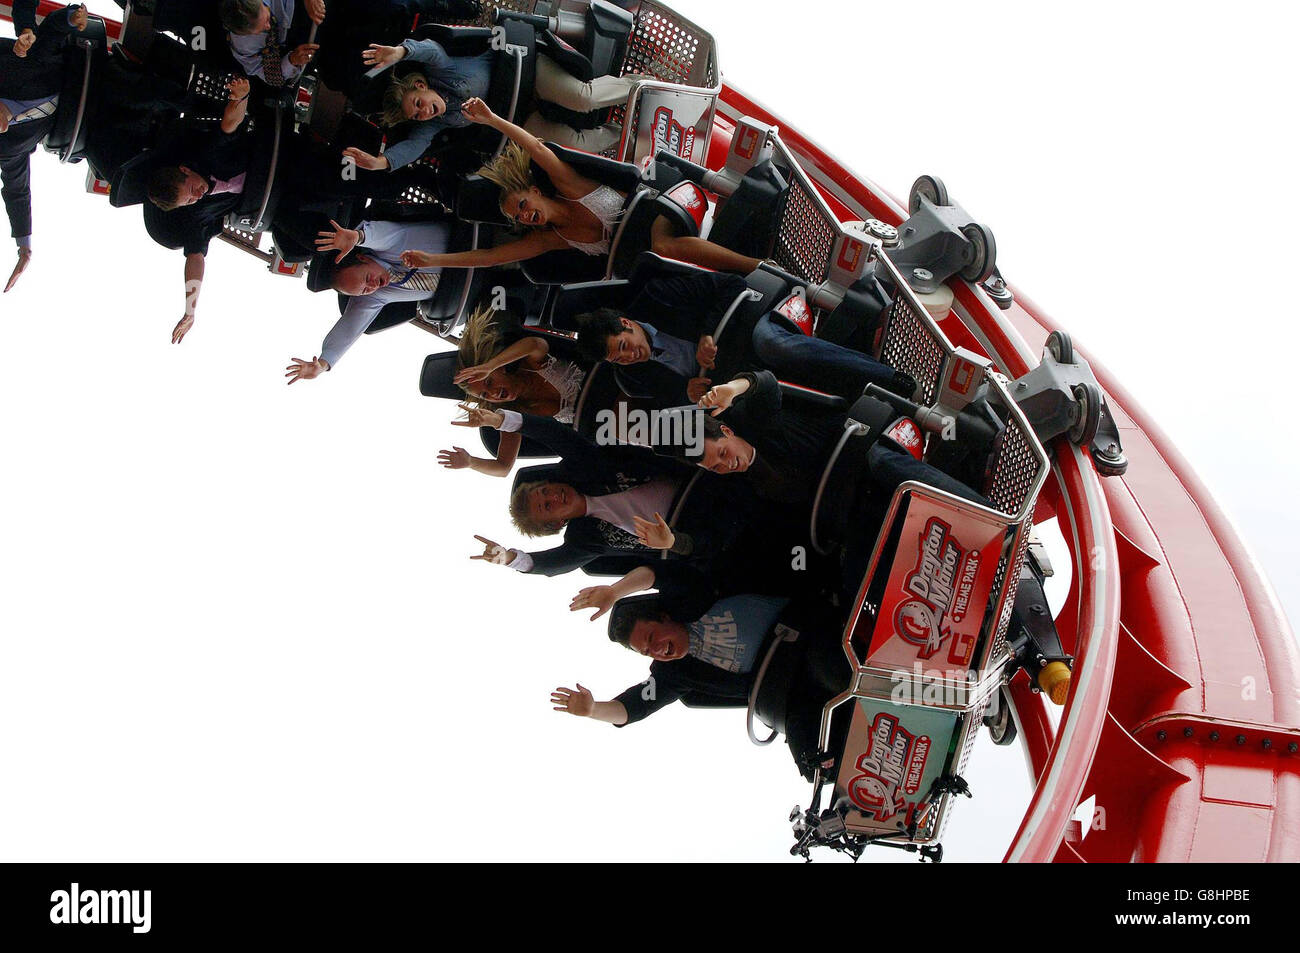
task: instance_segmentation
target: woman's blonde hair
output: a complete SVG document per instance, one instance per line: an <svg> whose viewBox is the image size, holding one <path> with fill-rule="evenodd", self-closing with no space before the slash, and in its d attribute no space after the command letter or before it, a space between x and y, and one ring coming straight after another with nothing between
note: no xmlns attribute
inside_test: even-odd
<svg viewBox="0 0 1300 953"><path fill-rule="evenodd" d="M511 193L527 191L537 184L532 171L529 156L525 149L512 141L501 154L495 157L479 169L477 174L498 186L501 191L500 202L504 213L504 198ZM513 216L507 213L507 217L513 219Z"/></svg>
<svg viewBox="0 0 1300 953"><path fill-rule="evenodd" d="M428 87L428 81L422 73L413 72L394 79L385 92L380 119L382 125L391 127L408 120L404 107L406 95L420 86Z"/></svg>
<svg viewBox="0 0 1300 953"><path fill-rule="evenodd" d="M458 348L457 371L483 364L501 352L506 347L497 310L485 305L477 308L467 320ZM470 392L462 383L460 388L466 392L468 404L516 410L525 413L531 413L536 410L534 402L523 398L500 404ZM511 367L497 369L509 375L516 373ZM509 320L509 313L501 312Z"/></svg>
<svg viewBox="0 0 1300 953"><path fill-rule="evenodd" d="M481 306L475 310L467 320L459 343L457 365L457 371L485 363L502 350L502 337L495 310L489 306Z"/></svg>

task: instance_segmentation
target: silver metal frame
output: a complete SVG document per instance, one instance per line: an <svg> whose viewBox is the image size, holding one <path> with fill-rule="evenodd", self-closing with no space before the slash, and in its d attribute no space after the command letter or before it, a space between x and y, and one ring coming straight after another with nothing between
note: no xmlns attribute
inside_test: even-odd
<svg viewBox="0 0 1300 953"><path fill-rule="evenodd" d="M633 213L640 203L653 193L651 189L639 186L637 191L622 213L616 230L611 238L604 280L608 281L614 278L613 269L617 251Z"/></svg>
<svg viewBox="0 0 1300 953"><path fill-rule="evenodd" d="M1020 431L1035 471L1021 498L1006 510L974 503L937 488L914 482L905 483L894 492L884 525L889 526L897 516L905 497L936 501L1005 528L999 578L984 611L985 641L979 666L985 673L961 705L942 706L965 712L970 722L965 726L960 759L964 762L972 735L979 727L977 715L1002 680L1007 661L1005 635L1038 495L1051 469L1047 454L1015 400L1009 394L1004 376L985 366L982 381L1007 414L1007 425ZM900 325L894 333L920 333L940 357L932 381L919 381L936 397L952 361L958 359L957 351L886 254L878 238L847 228L835 215L817 187L774 129L767 136L774 153L833 238L816 273L793 271L807 285L809 302L818 308L833 308L843 300L848 285L836 282L835 253L845 239L862 243L866 252L856 264L856 275L866 274L869 267L883 268L897 289L895 306L909 310L917 331L911 332ZM853 699L879 697L872 687L889 675L860 663L850 648L851 625L845 625L841 645L854 676L848 688L824 706L819 741L823 749L829 743L831 716L840 705ZM917 843L938 837L951 796L946 794L927 807L927 825L917 836ZM831 468L853 432L853 421L848 423L815 496L811 529L814 547L821 551L816 536L816 518ZM884 533L877 540L859 597L849 618L856 619L866 587L878 572ZM945 416L940 405L917 414L932 430L934 422ZM827 780L818 767L812 784L817 792ZM893 311L881 343L889 342ZM721 180L723 198L730 194Z"/></svg>
<svg viewBox="0 0 1300 953"><path fill-rule="evenodd" d="M736 297L720 319L713 335L715 345L720 341L728 325L738 308L746 301L757 301L762 299L762 294L752 289L746 289ZM703 376L705 370L701 365L699 374Z"/></svg>
<svg viewBox="0 0 1300 953"><path fill-rule="evenodd" d="M637 117L643 91L658 89L694 93L710 97L711 101L701 133L703 140L702 165L706 162L711 142L711 134L717 111L717 101L722 89L721 72L719 68L718 45L712 34L668 7L653 0L644 0L636 7L633 31L634 38L645 14L657 15L692 30L706 48L696 53L705 57L704 73L706 77L711 73L715 82L710 86L695 86L663 80L638 82L632 89L625 104L620 140L615 153L616 158L628 161L630 126L628 120ZM628 50L620 71L627 72L632 45L630 38Z"/></svg>
<svg viewBox="0 0 1300 953"><path fill-rule="evenodd" d="M810 518L810 541L814 549L821 555L825 555L830 551L822 547L817 537L817 520L826 485L840 455L851 437L868 433L869 427L849 417L845 422L843 431L832 454L823 470L813 502Z"/></svg>
<svg viewBox="0 0 1300 953"><path fill-rule="evenodd" d="M86 112L95 45L95 41L85 38L78 38L76 44L85 54L81 92L72 130L67 146L60 151L60 164L67 163L76 150L76 146L80 135ZM99 20L102 28L104 24L103 18L96 15L95 19Z"/></svg>

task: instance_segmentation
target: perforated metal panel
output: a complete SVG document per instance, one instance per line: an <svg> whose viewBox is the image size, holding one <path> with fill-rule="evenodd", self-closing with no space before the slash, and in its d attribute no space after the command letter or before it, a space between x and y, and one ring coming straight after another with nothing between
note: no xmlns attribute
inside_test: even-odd
<svg viewBox="0 0 1300 953"><path fill-rule="evenodd" d="M638 9L623 64L622 73L648 73L666 82L696 87L713 88L717 83L717 70L713 39L707 32L667 8L652 2L643 2Z"/></svg>
<svg viewBox="0 0 1300 953"><path fill-rule="evenodd" d="M886 329L880 357L883 362L912 376L920 389L919 402L928 405L936 399L946 356L944 346L930 332L925 322L917 313L905 297L896 296L886 314Z"/></svg>
<svg viewBox="0 0 1300 953"><path fill-rule="evenodd" d="M783 269L813 284L822 283L826 278L831 250L837 234L836 225L829 221L825 212L799 179L794 179L788 192L787 202L778 233L774 258Z"/></svg>

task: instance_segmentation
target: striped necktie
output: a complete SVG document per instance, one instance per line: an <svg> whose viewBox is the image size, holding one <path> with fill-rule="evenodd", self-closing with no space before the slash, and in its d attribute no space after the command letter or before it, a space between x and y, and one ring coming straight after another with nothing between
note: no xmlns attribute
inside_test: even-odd
<svg viewBox="0 0 1300 953"><path fill-rule="evenodd" d="M270 25L265 44L262 51L262 57L264 80L269 85L278 87L284 85L284 78L281 62L283 53L278 40L278 25L273 13L269 18Z"/></svg>
<svg viewBox="0 0 1300 953"><path fill-rule="evenodd" d="M13 116L10 124L40 119L53 115L57 109L58 97L56 96L48 100L36 104Z"/></svg>
<svg viewBox="0 0 1300 953"><path fill-rule="evenodd" d="M428 293L434 292L439 284L440 272L432 273L411 269L394 268L390 270L390 280L389 287L400 288Z"/></svg>

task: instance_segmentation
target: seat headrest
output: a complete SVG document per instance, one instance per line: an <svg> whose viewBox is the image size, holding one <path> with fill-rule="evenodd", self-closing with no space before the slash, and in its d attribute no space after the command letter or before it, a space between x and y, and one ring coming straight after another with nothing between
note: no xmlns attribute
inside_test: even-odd
<svg viewBox="0 0 1300 953"><path fill-rule="evenodd" d="M309 262L306 280L307 287L310 292L317 293L328 290L332 290L332 283L336 268L334 260L336 252L314 253Z"/></svg>
<svg viewBox="0 0 1300 953"><path fill-rule="evenodd" d="M557 463L550 464L540 464L522 468L517 471L512 482L512 494L522 485L533 482L557 482L563 475L562 465Z"/></svg>
<svg viewBox="0 0 1300 953"><path fill-rule="evenodd" d="M455 349L431 354L426 357L422 366L419 384L421 394L426 397L434 397L459 401L465 398L465 393L453 381L455 375L458 353Z"/></svg>

